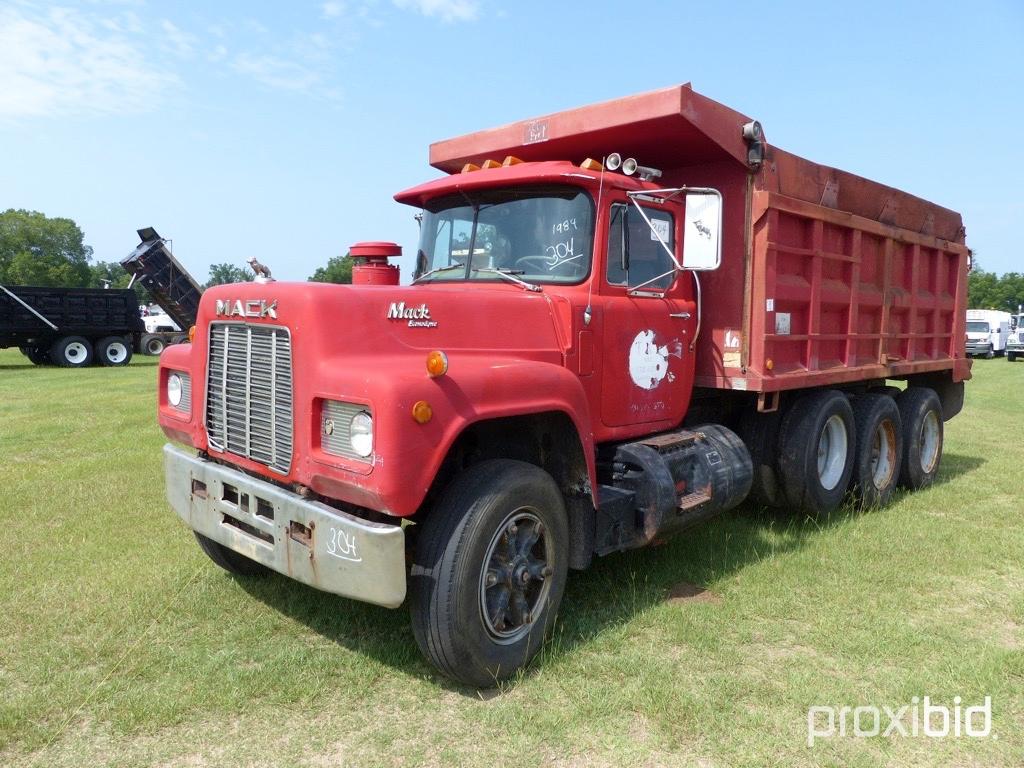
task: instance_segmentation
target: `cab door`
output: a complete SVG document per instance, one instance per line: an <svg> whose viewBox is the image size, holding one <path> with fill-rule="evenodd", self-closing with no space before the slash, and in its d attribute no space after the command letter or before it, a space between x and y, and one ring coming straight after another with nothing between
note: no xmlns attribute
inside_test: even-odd
<svg viewBox="0 0 1024 768"><path fill-rule="evenodd" d="M658 236L677 254L682 225L680 207L642 204L653 229L627 201L612 203L609 213L602 281L603 343L601 419L606 426L615 427L663 422L666 426L679 424L688 408L693 379L694 359L689 346L696 328L696 306L693 300L690 275L676 271Z"/></svg>

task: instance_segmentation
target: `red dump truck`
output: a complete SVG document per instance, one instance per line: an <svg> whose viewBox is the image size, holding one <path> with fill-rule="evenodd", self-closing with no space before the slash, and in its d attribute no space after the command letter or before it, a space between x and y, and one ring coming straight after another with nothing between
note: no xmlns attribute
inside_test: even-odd
<svg viewBox="0 0 1024 768"><path fill-rule="evenodd" d="M960 412L971 365L964 352L968 251L959 214L894 189L799 158L770 145L759 123L682 85L462 136L431 146L430 163L447 175L397 194L396 199L419 210L421 236L412 284L399 286L393 243L361 243L351 249L359 261L352 287L258 281L212 288L201 297L194 344L167 349L160 361L159 421L168 438L165 462L168 498L214 563L235 574L281 573L319 589L393 608L408 600L418 646L443 673L470 685L488 686L528 664L552 624L570 569L586 569L597 556L640 547L755 497L761 504L825 515L849 497L863 505L886 504L898 485L915 490L931 484L940 466L944 422Z"/></svg>

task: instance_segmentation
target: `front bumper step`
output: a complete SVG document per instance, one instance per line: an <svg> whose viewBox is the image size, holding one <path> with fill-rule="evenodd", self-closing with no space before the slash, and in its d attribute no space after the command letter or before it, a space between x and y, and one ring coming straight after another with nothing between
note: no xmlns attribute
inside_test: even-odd
<svg viewBox="0 0 1024 768"><path fill-rule="evenodd" d="M322 590L347 597L392 608L401 605L406 593L405 536L401 526L370 522L314 501L309 501L289 491L236 470L203 459L169 443L164 448L167 499L178 515L195 531L275 571Z"/></svg>

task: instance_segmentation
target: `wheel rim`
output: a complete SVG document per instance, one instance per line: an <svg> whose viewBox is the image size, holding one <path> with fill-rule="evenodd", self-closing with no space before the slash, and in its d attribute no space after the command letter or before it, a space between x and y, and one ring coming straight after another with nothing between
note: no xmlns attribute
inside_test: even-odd
<svg viewBox="0 0 1024 768"><path fill-rule="evenodd" d="M872 437L872 450L870 467L874 486L881 491L891 483L894 474L896 451L896 432L895 425L888 419L879 424Z"/></svg>
<svg viewBox="0 0 1024 768"><path fill-rule="evenodd" d="M940 449L940 427L937 414L934 410L929 410L922 421L920 435L920 464L924 473L929 474L934 470L938 460Z"/></svg>
<svg viewBox="0 0 1024 768"><path fill-rule="evenodd" d="M106 356L109 362L114 363L119 363L124 362L127 357L127 349L126 345L120 342L115 342L108 345L106 352Z"/></svg>
<svg viewBox="0 0 1024 768"><path fill-rule="evenodd" d="M514 643L530 632L548 596L554 560L553 544L535 510L524 506L512 512L498 528L487 549L480 581L480 608L483 621L488 632L497 642L505 644Z"/></svg>
<svg viewBox="0 0 1024 768"><path fill-rule="evenodd" d="M846 463L848 447L847 432L846 426L840 415L834 414L827 421L819 437L817 457L817 469L820 483L825 490L832 490L837 486L842 476Z"/></svg>
<svg viewBox="0 0 1024 768"><path fill-rule="evenodd" d="M85 345L80 342L72 342L65 347L64 352L64 357L69 363L77 365L84 363L88 356L88 351Z"/></svg>
<svg viewBox="0 0 1024 768"><path fill-rule="evenodd" d="M149 354L154 355L159 354L163 349L163 343L158 340L150 340L147 347Z"/></svg>

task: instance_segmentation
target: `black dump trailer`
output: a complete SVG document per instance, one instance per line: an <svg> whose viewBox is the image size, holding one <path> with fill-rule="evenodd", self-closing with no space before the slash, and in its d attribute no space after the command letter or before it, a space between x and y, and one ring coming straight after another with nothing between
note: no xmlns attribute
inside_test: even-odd
<svg viewBox="0 0 1024 768"><path fill-rule="evenodd" d="M155 229L151 227L137 230L141 243L120 263L136 280L147 289L155 301L182 330L186 331L195 324L202 290L191 276L174 257L167 240L159 236ZM182 341L185 337L185 333L155 332L146 334L141 338L140 351L149 354L159 354L167 344Z"/></svg>
<svg viewBox="0 0 1024 768"><path fill-rule="evenodd" d="M123 366L130 361L135 343L142 335L144 328L139 312L137 293L130 289L109 289L0 286L0 348L17 347L35 364L53 363L65 367L82 367L94 362L108 366Z"/></svg>

